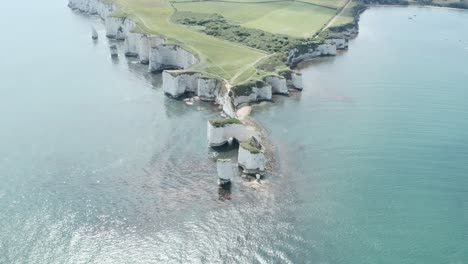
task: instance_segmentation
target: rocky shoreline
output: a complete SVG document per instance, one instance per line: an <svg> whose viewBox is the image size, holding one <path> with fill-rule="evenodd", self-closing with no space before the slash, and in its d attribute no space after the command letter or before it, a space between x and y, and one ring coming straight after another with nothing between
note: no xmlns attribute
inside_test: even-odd
<svg viewBox="0 0 468 264"><path fill-rule="evenodd" d="M267 160L271 162L273 157L271 144L266 148L262 142L266 137L257 126L253 120L244 117L242 121L238 119L237 110L243 106L264 100L271 101L273 94L288 95L290 89L303 90L302 74L293 70L286 70L268 75L259 80L232 86L228 81L202 72L190 71L190 67L200 62L199 58L178 45L168 43L168 40L163 37L151 34L136 32L137 24L129 18L117 15L118 7L102 0L69 0L68 6L72 9L88 14L99 16L104 22L106 30L106 37L125 42L125 56L138 58L139 62L148 66L148 72L162 72L164 93L170 97L178 98L187 94L198 96L202 100L217 103L228 118L209 120L207 127L208 146L214 147L232 143L233 139L239 143L238 166L242 168L244 174L257 176L262 175L266 172L266 168L273 168L272 163L266 166ZM355 27L346 27L340 32L336 32L333 38L327 39L322 43L316 44L312 43L296 47L289 51L287 62L293 68L303 61L323 56L335 56L338 50L348 49L348 39L357 36L357 22ZM264 154L268 153L268 158Z"/></svg>

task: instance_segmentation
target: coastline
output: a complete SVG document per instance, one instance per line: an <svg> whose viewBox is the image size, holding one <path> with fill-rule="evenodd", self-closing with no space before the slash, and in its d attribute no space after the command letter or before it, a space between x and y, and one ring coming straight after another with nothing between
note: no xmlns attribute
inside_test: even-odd
<svg viewBox="0 0 468 264"><path fill-rule="evenodd" d="M227 80L211 76L205 73L189 70L192 66L200 63L200 57L191 53L176 44L169 44L168 38L134 30L138 27L136 22L126 16L118 14L119 6L100 0L70 0L68 4L69 8L90 15L97 15L103 20L106 30L106 37L118 41L125 41L125 56L139 58L140 64L147 64L149 72L162 72L164 93L170 97L175 98L184 97L188 94L199 98L203 101L212 102L218 105L229 118L238 118L237 112L242 106L263 101L271 101L273 94L289 94L289 88L302 90L301 74L294 71L284 71L279 75L270 74L262 78L262 81L257 81L235 86L231 84ZM259 167L247 171L252 172L263 172L266 163L269 170L273 169L273 147L266 148L262 145L263 153L270 158L255 165ZM254 120L243 116L242 124L259 132L258 138L267 141L263 129L256 125ZM117 55L117 51L111 51Z"/></svg>
<svg viewBox="0 0 468 264"><path fill-rule="evenodd" d="M303 86L301 74L295 70L299 64L321 57L339 55L341 50L348 50L348 40L355 38L359 33L359 17L369 7L385 7L389 6L402 7L407 5L366 5L353 9L354 20L350 23L338 26L327 26L318 33L321 34L325 31L327 37L318 44L310 43L295 48L289 51L288 63L293 70L288 70L264 76L261 80L234 85L227 80L202 72L189 70L195 65L199 64L202 60L198 54L194 54L164 37L137 30L138 24L125 15L116 16L120 7L101 0L70 0L68 5L71 9L92 15L98 15L104 22L106 29L106 37L125 42L125 56L139 58L141 64L147 64L149 72L162 72L164 93L170 97L175 98L184 97L188 95L197 97L201 100L217 104L227 117L240 119L244 126L253 128L259 132L259 136L265 143L265 153L268 157L268 169L272 170L274 166L274 147L268 140L266 133L253 118L249 117L252 108L239 115L238 111L246 105L251 105L263 101L271 101L273 94L288 95L290 89L302 90ZM343 8L334 18L342 14ZM422 6L421 7L437 7L437 6ZM346 7L352 2L346 3Z"/></svg>

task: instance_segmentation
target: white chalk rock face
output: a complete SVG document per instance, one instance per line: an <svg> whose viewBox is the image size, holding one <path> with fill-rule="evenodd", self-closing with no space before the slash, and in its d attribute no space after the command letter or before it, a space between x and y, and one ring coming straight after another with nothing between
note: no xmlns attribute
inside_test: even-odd
<svg viewBox="0 0 468 264"><path fill-rule="evenodd" d="M243 84L241 89L239 89L240 86L233 87L234 93L233 97L233 101L234 105L238 106L241 104L255 102L265 100L272 100L272 86L264 82L258 81L256 82L252 82L247 84Z"/></svg>
<svg viewBox="0 0 468 264"><path fill-rule="evenodd" d="M216 95L219 89L219 85L220 85L218 80L209 78L199 78L198 81L197 94L200 98L201 100L206 101L213 101L216 99Z"/></svg>
<svg viewBox="0 0 468 264"><path fill-rule="evenodd" d="M150 38L148 35L144 34L142 34L140 38L138 49L138 54L139 60L141 64L148 64L149 62L149 56L151 47L150 44Z"/></svg>
<svg viewBox="0 0 468 264"><path fill-rule="evenodd" d="M125 55L129 57L136 57L139 55L140 47L140 42L144 34L138 33L129 32L125 40Z"/></svg>
<svg viewBox="0 0 468 264"><path fill-rule="evenodd" d="M72 9L79 10L79 11L94 15L98 15L103 19L111 15L115 8L113 5L104 2L100 0L69 0L68 6Z"/></svg>
<svg viewBox="0 0 468 264"><path fill-rule="evenodd" d="M303 87L302 74L297 72L293 72L291 75L291 85L295 88L299 90L303 90Z"/></svg>
<svg viewBox="0 0 468 264"><path fill-rule="evenodd" d="M329 39L325 40L325 43L333 45L335 45L337 50L343 50L348 49L348 40L344 38L335 38L333 39Z"/></svg>
<svg viewBox="0 0 468 264"><path fill-rule="evenodd" d="M218 177L220 180L220 184L224 184L230 182L233 177L234 177L236 173L236 169L234 165L231 160L232 159L218 159L217 162L217 169Z"/></svg>
<svg viewBox="0 0 468 264"><path fill-rule="evenodd" d="M207 121L207 137L209 146L214 147L221 146L228 143L229 138L233 138L240 142L247 140L253 136L259 137L258 133L254 131L250 130L242 124L227 124L218 127L213 125L211 121Z"/></svg>
<svg viewBox="0 0 468 264"><path fill-rule="evenodd" d="M150 54L151 52L151 48L158 46L164 43L165 41L166 40L160 37L143 34L141 34L139 42L138 52L139 60L140 58L140 63L145 64L149 64Z"/></svg>
<svg viewBox="0 0 468 264"><path fill-rule="evenodd" d="M225 114L230 117L235 118L236 116L236 108L234 104L234 100L227 94L229 93L221 94L218 91L216 98L216 103L222 106L222 109Z"/></svg>
<svg viewBox="0 0 468 264"><path fill-rule="evenodd" d="M239 149L238 158L238 162L239 166L243 169L244 173L249 174L263 174L265 171L265 165L266 159L263 151L256 153L258 152L251 152L250 150L243 148L241 143Z"/></svg>
<svg viewBox="0 0 468 264"><path fill-rule="evenodd" d="M279 73L282 76L286 79L287 86L289 86L299 90L302 90L303 88L302 75L300 72L290 70L286 70Z"/></svg>
<svg viewBox="0 0 468 264"><path fill-rule="evenodd" d="M285 78L281 76L268 76L264 78L264 81L269 84L272 88L272 93L279 94L289 94L289 91L287 86L287 82Z"/></svg>
<svg viewBox="0 0 468 264"><path fill-rule="evenodd" d="M328 43L325 43L317 45L311 45L307 47L302 48L301 50L297 47L289 51L287 61L291 67L295 67L299 63L303 61L323 56L335 56L337 53L337 49L336 45Z"/></svg>
<svg viewBox="0 0 468 264"><path fill-rule="evenodd" d="M130 32L135 26L134 22L129 19L125 17L116 17L110 16L105 19L106 32L106 36L109 38L119 40L125 40L127 36Z"/></svg>
<svg viewBox="0 0 468 264"><path fill-rule="evenodd" d="M149 67L150 71L158 71L166 69L185 69L199 62L198 60L194 55L187 51L176 45L168 44L163 44L158 46L151 48L151 52L149 62L150 66Z"/></svg>
<svg viewBox="0 0 468 264"><path fill-rule="evenodd" d="M180 96L187 92L197 93L198 89L198 79L201 74L199 73L180 73L168 71L163 71L163 87L164 93L170 96L175 98Z"/></svg>

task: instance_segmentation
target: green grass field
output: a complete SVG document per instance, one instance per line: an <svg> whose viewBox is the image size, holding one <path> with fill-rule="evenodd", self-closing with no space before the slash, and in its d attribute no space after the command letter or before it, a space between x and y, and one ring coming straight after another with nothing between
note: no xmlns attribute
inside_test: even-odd
<svg viewBox="0 0 468 264"><path fill-rule="evenodd" d="M180 11L213 14L219 14L226 18L243 26L262 30L274 33L289 35L295 37L305 38L310 37L319 30L337 13L336 9L323 7L311 4L289 1L261 3L249 2L251 3L225 2L219 2L206 1L202 2L195 2L173 3L179 12ZM330 0L330 3L337 4L338 0ZM325 2L325 0L312 0L314 1Z"/></svg>
<svg viewBox="0 0 468 264"><path fill-rule="evenodd" d="M233 22L242 26L258 29L277 34L285 34L294 37L310 37L319 30L336 15L337 10L333 8L317 6L317 5L286 0L263 3L254 3L261 0L242 0L235 2L217 2L213 1L191 2L184 0L173 2L166 0L112 0L120 9L119 13L123 13L137 22L140 31L152 33L166 37L171 42L179 45L200 57L201 62L190 69L228 80L235 84L265 73L256 69L255 65L271 55L263 51L251 48L238 43L231 42L210 36L189 27L172 22L171 18L175 11L188 11L197 13L218 14ZM322 5L325 1L329 6L338 6L343 0L305 0Z"/></svg>

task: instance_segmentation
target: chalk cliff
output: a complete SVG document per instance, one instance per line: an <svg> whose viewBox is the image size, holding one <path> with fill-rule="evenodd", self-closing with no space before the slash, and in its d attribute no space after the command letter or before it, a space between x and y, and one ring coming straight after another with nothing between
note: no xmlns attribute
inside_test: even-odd
<svg viewBox="0 0 468 264"><path fill-rule="evenodd" d="M239 147L238 158L238 165L242 168L244 173L249 174L265 174L265 166L266 160L263 146L259 143L255 137L253 137L248 140L241 143Z"/></svg>
<svg viewBox="0 0 468 264"><path fill-rule="evenodd" d="M286 84L291 87L299 90L303 90L302 74L299 72L290 70L287 70L279 72L279 75L285 78L286 80Z"/></svg>
<svg viewBox="0 0 468 264"><path fill-rule="evenodd" d="M207 122L207 133L208 145L212 147L222 146L227 143L230 138L235 138L238 142L245 141L254 136L258 137L258 133L256 131L250 130L245 126L237 119L233 118L227 119L212 119Z"/></svg>
<svg viewBox="0 0 468 264"><path fill-rule="evenodd" d="M249 82L242 84L237 85L232 87L231 91L233 92L232 97L234 105L238 106L242 104L247 103L255 102L265 100L272 100L272 86L264 81L249 81Z"/></svg>
<svg viewBox="0 0 468 264"><path fill-rule="evenodd" d="M285 94L285 95L289 94L289 92L287 84L287 79L282 76L272 75L264 78L264 81L271 86L272 90L272 93L277 94Z"/></svg>
<svg viewBox="0 0 468 264"><path fill-rule="evenodd" d="M337 47L335 44L325 43L321 44L311 43L306 44L302 44L297 46L288 52L287 62L289 66L293 67L297 66L300 62L318 57L325 56L335 56L337 53Z"/></svg>
<svg viewBox="0 0 468 264"><path fill-rule="evenodd" d="M199 62L197 58L192 54L184 49L176 45L170 44L163 44L151 48L151 52L149 60L149 67L150 71L158 71L166 69L186 69L195 64Z"/></svg>
<svg viewBox="0 0 468 264"><path fill-rule="evenodd" d="M344 50L348 49L348 40L345 38L331 38L333 39L329 39L325 40L325 43L333 45L335 45L337 50Z"/></svg>

